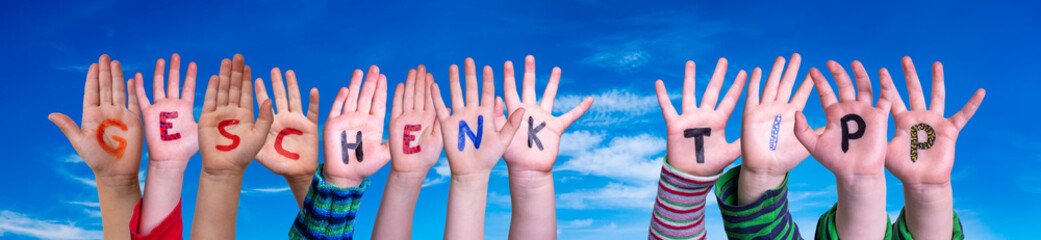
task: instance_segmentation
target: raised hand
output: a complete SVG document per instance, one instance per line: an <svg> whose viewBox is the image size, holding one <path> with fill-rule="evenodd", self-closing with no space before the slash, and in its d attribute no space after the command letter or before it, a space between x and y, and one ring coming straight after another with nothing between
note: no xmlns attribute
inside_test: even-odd
<svg viewBox="0 0 1041 240"><path fill-rule="evenodd" d="M333 104L323 130L324 136L323 141L325 159L324 172L327 181L342 188L359 186L365 178L372 175L386 164L390 159L389 146L383 143L382 136L385 116L386 96L386 77L379 73L378 67L372 65L366 77L360 69L354 71L349 88L341 88Z"/></svg>
<svg viewBox="0 0 1041 240"><path fill-rule="evenodd" d="M261 103L259 118L254 119L251 77L251 68L245 64L242 55L236 54L232 60L226 59L222 61L219 76L211 76L206 92L204 105L199 122L199 143L203 161L191 234L191 238L208 239L233 239L235 235L235 221L242 179L245 170L263 146L273 121L273 113L270 100Z"/></svg>
<svg viewBox="0 0 1041 240"><path fill-rule="evenodd" d="M52 113L47 117L60 128L79 155L94 172L103 218L104 235L106 239L129 239L130 234L127 227L133 212L134 206L141 198L137 175L139 171L142 147L142 127L140 117L140 109L135 94L133 81L127 81L124 86L121 64L117 61L110 61L109 55L102 55L97 64L92 64L88 72L84 89L83 106L81 128L67 115L59 113Z"/></svg>
<svg viewBox="0 0 1041 240"><path fill-rule="evenodd" d="M271 77L277 110L271 127L263 147L256 156L257 161L274 173L283 176L287 181L295 197L298 206L302 206L310 183L318 164L319 145L318 118L319 94L317 88L310 89L309 106L305 115L296 77L294 71L290 70L285 73L288 84L288 91L283 83L282 72L277 68L272 68ZM269 100L265 86L262 79L258 78L255 82L257 102L263 102Z"/></svg>
<svg viewBox="0 0 1041 240"><path fill-rule="evenodd" d="M474 59L467 58L465 62L466 84L466 102L463 101L463 93L459 84L458 66L452 65L449 70L452 101L452 111L446 108L438 86L435 82L432 87L434 105L440 122L446 152L452 173L445 233L445 239L478 239L484 237L483 232L487 186L491 170L502 156L521 124L521 118L524 114L524 109L517 109L510 116L507 124L500 124L495 122L500 113L493 111L494 87L492 68L485 65L483 79L483 88L478 101L478 88ZM501 112L501 100L497 103ZM504 126L499 129L493 126ZM485 125L492 126L485 129Z"/></svg>
<svg viewBox="0 0 1041 240"><path fill-rule="evenodd" d="M757 68L752 72L743 115L741 137L742 165L740 172L738 200L740 204L748 204L754 202L768 190L778 187L784 180L787 173L809 156L809 151L794 137L795 114L803 109L813 87L813 81L807 76L793 96L792 92L801 63L801 56L797 53L793 55L785 71L785 60L782 56L776 59L765 85L760 93L761 70Z"/></svg>
<svg viewBox="0 0 1041 240"><path fill-rule="evenodd" d="M905 105L893 82L888 70L884 68L879 71L883 94L893 101L892 113L896 128L893 138L888 144L885 163L887 169L903 183L905 198L905 207L908 226L916 238L925 239L950 239L953 227L953 201L950 180L951 171L954 164L955 145L959 133L975 112L983 100L986 91L979 88L962 110L950 118L944 118L945 93L943 69L941 62L935 62L932 69L933 81L931 108L927 109L920 81L910 57L904 57L902 61L910 102L910 111Z"/></svg>
<svg viewBox="0 0 1041 240"><path fill-rule="evenodd" d="M827 124L822 134L817 134L808 125L804 115L800 112L797 116L795 128L796 137L809 151L813 157L836 176L838 188L838 207L836 213L836 220L837 229L843 239L877 239L885 237L886 227L884 162L886 149L886 132L890 102L884 93L874 107L870 80L862 64L858 60L852 63L853 70L857 83L855 88L846 71L836 61L828 61L827 66L834 76L839 92L837 99L825 77L815 68L811 69L810 74L818 89L820 100L826 114Z"/></svg>
<svg viewBox="0 0 1041 240"><path fill-rule="evenodd" d="M740 140L727 144L725 132L726 124L745 85L747 75L744 70L740 71L723 99L722 103L717 107L718 96L726 74L728 63L725 58L720 58L710 81L705 91L700 107L696 104L695 89L695 64L693 60L686 62L682 100L683 115L678 114L672 104L662 80L656 81L656 93L667 127L667 153L670 165L679 170L697 176L710 176L718 174L741 155Z"/></svg>
<svg viewBox="0 0 1041 240"><path fill-rule="evenodd" d="M154 74L153 95L155 103L151 104L147 98L140 73L136 75L135 84L136 97L142 109L149 155L147 182L142 203L138 233L147 235L170 214L181 214L177 212L172 212L180 201L184 171L189 160L199 150L198 130L193 113L193 104L197 66L193 61L188 66L182 94L179 90L180 84L180 56L175 53L171 57L169 78L164 81L165 59L157 60Z"/></svg>

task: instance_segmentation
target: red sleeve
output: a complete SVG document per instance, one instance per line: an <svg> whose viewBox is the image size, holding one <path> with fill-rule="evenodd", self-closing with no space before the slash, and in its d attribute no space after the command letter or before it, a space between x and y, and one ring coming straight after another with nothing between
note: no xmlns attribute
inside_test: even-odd
<svg viewBox="0 0 1041 240"><path fill-rule="evenodd" d="M183 239L182 234L183 228L183 224L181 216L181 204L179 199L178 203L168 216L155 228L147 235L143 235L138 231L139 227L141 201L139 201L135 207L133 215L129 226L132 239L137 240L179 240Z"/></svg>

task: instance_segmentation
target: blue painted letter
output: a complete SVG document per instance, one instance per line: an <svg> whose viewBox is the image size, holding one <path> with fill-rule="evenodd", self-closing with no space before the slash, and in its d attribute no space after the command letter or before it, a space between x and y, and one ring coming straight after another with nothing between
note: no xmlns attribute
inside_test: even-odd
<svg viewBox="0 0 1041 240"><path fill-rule="evenodd" d="M483 128L483 116L479 115L477 118L477 129L476 134L474 133L465 121L459 121L459 129L458 150L463 151L465 147L466 137L468 137L473 141L475 149L479 149L481 143Z"/></svg>

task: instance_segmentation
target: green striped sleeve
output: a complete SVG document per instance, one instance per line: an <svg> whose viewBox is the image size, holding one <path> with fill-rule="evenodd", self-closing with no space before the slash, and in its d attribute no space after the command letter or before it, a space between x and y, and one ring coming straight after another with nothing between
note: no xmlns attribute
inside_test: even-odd
<svg viewBox="0 0 1041 240"><path fill-rule="evenodd" d="M914 239L907 225L905 218L905 209L901 209L900 214L896 222L892 225L892 229L891 231L895 233L892 239L897 240L912 240ZM953 228L952 240L961 240L965 238L962 229L962 224L956 212L952 214L954 223Z"/></svg>
<svg viewBox="0 0 1041 240"><path fill-rule="evenodd" d="M787 193L787 178L776 188L767 191L758 199L752 203L744 205L739 205L737 195L738 181L741 167L739 166L728 171L717 180L715 194L723 218L725 231L730 239L802 239L798 227L792 219L788 210Z"/></svg>
<svg viewBox="0 0 1041 240"><path fill-rule="evenodd" d="M326 183L323 177L323 166L319 164L302 207L289 232L289 239L352 239L354 228L353 224L359 207L362 195L371 182L366 178L358 187L342 188Z"/></svg>

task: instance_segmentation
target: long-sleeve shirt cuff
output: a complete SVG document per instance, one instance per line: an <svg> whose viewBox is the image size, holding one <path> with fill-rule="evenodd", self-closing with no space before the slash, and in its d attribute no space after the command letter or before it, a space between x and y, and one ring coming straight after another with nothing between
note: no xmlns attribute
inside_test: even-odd
<svg viewBox="0 0 1041 240"><path fill-rule="evenodd" d="M895 233L892 239L897 240L912 240L914 239L906 222L905 214L905 209L901 209L901 213L896 221L892 226L891 231ZM962 224L956 212L952 214L953 216L953 227L952 240L961 240L965 238L962 229Z"/></svg>
<svg viewBox="0 0 1041 240"><path fill-rule="evenodd" d="M175 207L163 220L160 224L153 229L150 233L146 235L139 232L139 228L141 213L141 207L143 200L138 202L135 206L132 218L129 224L131 238L137 240L164 240L183 239L182 235L183 229L183 223L181 215L181 203L180 199Z"/></svg>
<svg viewBox="0 0 1041 240"><path fill-rule="evenodd" d="M360 199L367 188L371 183L369 179L365 179L358 187L342 188L325 182L323 175L323 166L319 164L302 207L289 232L290 239L352 239L354 229L353 225L360 203Z"/></svg>
<svg viewBox="0 0 1041 240"><path fill-rule="evenodd" d="M787 175L779 187L767 191L755 201L749 204L742 205L738 204L738 182L741 165L728 171L717 180L715 193L724 223L724 227L729 238L734 239L801 239L798 227L792 219L788 209L787 194Z"/></svg>
<svg viewBox="0 0 1041 240"><path fill-rule="evenodd" d="M704 217L705 200L711 188L722 173L711 176L698 176L685 173L669 165L667 157L665 158L658 186L658 191L649 232L649 239L704 239L706 235Z"/></svg>
<svg viewBox="0 0 1041 240"><path fill-rule="evenodd" d="M815 234L815 239L821 240L825 240L840 239L839 236L835 221L836 217L837 207L837 202L831 209L827 211L818 219L817 228ZM884 239L892 239L892 228L887 227ZM890 226L891 220L887 215L886 226Z"/></svg>

